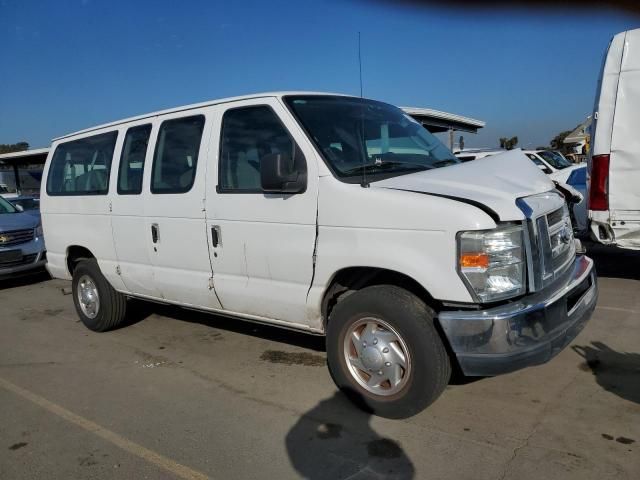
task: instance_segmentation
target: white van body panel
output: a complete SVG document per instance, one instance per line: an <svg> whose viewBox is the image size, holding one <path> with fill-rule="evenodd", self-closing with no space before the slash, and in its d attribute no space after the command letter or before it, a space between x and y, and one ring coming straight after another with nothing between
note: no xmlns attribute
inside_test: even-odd
<svg viewBox="0 0 640 480"><path fill-rule="evenodd" d="M113 194L109 195L112 208L111 216L113 240L121 276L127 292L151 298L160 298L161 294L155 282L153 263L148 244L149 231L146 224L144 202L141 195L123 195ZM117 172L119 167L122 147L128 129L144 125L151 124L152 128L150 140L156 137L157 133L158 122L151 119L140 120L120 127L118 140L113 161L109 192L117 192L118 177ZM143 192L149 189L150 179L150 169L145 168L143 172ZM150 165L153 160L153 148L147 148L145 159L145 166Z"/></svg>
<svg viewBox="0 0 640 480"><path fill-rule="evenodd" d="M206 232L211 248L215 290L225 310L277 319L292 323L301 323L317 329L321 328L319 309L309 315L306 305L306 299L313 275L313 257L316 237L319 161L316 151L286 108L277 97L241 100L215 107L217 128L212 136L206 186ZM305 156L307 168L307 186L305 192L293 195L254 193L226 193L217 191L220 144L220 125L227 110L250 106L268 106L276 114ZM219 229L219 244L215 247L211 244L213 228Z"/></svg>
<svg viewBox="0 0 640 480"><path fill-rule="evenodd" d="M277 93L223 100L146 115L87 130L55 140L43 176L47 179L52 156L58 144L106 132L118 131L107 196L43 196L43 224L49 247L49 270L54 277L70 279L66 261L70 244L91 250L107 280L119 291L129 295L315 332L323 332L322 299L337 273L350 267L369 267L389 270L410 277L437 300L454 303L473 303L473 298L457 272L457 236L460 231L494 229L498 222L524 221L524 214L516 205L516 199L553 190L553 183L519 151L512 151L483 160L390 178L363 187L358 183L343 183L333 176L316 149ZM304 193L289 195L219 193L217 189L221 121L226 110L247 105L267 105L272 108L304 154L307 166L307 187ZM156 139L163 121L204 114L204 125L194 183L189 192L177 194L153 194L150 189ZM117 177L124 138L129 127L152 124L143 172L141 195L118 195ZM219 228L219 246L212 246L211 228ZM159 226L159 241L152 242L151 225Z"/></svg>
<svg viewBox="0 0 640 480"><path fill-rule="evenodd" d="M593 142L592 155L610 154L610 163L608 188L609 196L609 211L589 211L595 238L599 238L598 231L599 226L603 225L611 232L613 238L605 243L614 243L621 247L640 250L640 136L637 129L640 124L640 29L616 34L611 43L603 67L600 89L596 99L593 128Z"/></svg>
<svg viewBox="0 0 640 480"><path fill-rule="evenodd" d="M445 198L378 186L381 182L372 183L368 189L356 184L341 183L333 177L321 177L320 182L317 259L314 283L309 296L310 309L318 308L322 295L337 272L350 267L374 267L401 273L417 281L436 299L463 302L473 302L471 296L456 272L456 235L458 231L495 228L496 224L486 213L471 205Z"/></svg>
<svg viewBox="0 0 640 480"><path fill-rule="evenodd" d="M47 270L55 278L71 279L67 265L67 255L70 247L77 246L88 248L94 254L105 277L117 290L127 290L117 271L118 263L113 241L111 219L111 200L108 195L72 196L49 197L45 187L41 194L41 215L43 230L47 232ZM47 180L52 158L59 143L54 141L47 158L43 174L43 183ZM114 131L113 129L100 129L88 135L81 135L73 139L77 139Z"/></svg>

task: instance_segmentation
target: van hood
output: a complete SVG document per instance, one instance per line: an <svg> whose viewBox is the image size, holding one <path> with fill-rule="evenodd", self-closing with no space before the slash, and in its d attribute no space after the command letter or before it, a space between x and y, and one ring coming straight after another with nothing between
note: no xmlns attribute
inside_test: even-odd
<svg viewBox="0 0 640 480"><path fill-rule="evenodd" d="M515 150L473 161L396 177L372 183L370 187L401 190L441 196L473 204L486 211L491 211L503 221L524 220L523 212L516 206L516 199L553 190L555 185L540 169L519 150Z"/></svg>

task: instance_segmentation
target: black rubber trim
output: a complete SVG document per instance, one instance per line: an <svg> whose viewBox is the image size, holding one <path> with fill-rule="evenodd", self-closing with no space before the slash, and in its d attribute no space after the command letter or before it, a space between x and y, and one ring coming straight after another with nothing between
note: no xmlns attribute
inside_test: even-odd
<svg viewBox="0 0 640 480"><path fill-rule="evenodd" d="M479 202L465 198L442 194L405 189L390 187L378 187L381 188L390 189L432 196L444 198L464 203L475 207L481 210L491 217L496 223L500 222L500 217L496 212L485 205Z"/></svg>

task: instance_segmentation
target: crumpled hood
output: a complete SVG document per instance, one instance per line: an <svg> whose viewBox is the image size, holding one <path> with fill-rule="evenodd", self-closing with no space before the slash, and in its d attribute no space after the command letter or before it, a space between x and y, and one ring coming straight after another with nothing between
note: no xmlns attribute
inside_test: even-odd
<svg viewBox="0 0 640 480"><path fill-rule="evenodd" d="M0 232L24 229L35 228L39 223L39 218L22 212L14 213L0 214Z"/></svg>
<svg viewBox="0 0 640 480"><path fill-rule="evenodd" d="M515 150L500 154L451 166L404 175L372 183L370 187L412 191L448 197L484 206L497 214L502 221L522 220L525 216L515 203L518 198L554 190L554 184L538 167L519 150Z"/></svg>

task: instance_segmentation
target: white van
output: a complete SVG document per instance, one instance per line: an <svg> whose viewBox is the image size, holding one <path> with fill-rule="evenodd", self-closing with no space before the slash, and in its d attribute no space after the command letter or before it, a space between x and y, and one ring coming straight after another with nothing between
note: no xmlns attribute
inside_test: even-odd
<svg viewBox="0 0 640 480"><path fill-rule="evenodd" d="M55 278L72 279L74 303L82 322L95 332L116 328L125 318L128 297L149 299L326 336L329 369L337 385L366 407L382 416L403 417L416 413L434 401L446 386L453 366L468 375L494 375L547 361L577 335L595 308L597 287L592 260L577 253L565 201L545 175L518 151L463 165L433 136L400 109L381 102L345 96L304 93L275 93L225 99L159 112L89 129L54 140L46 164L41 209L48 245L49 271Z"/></svg>
<svg viewBox="0 0 640 480"><path fill-rule="evenodd" d="M640 136L637 131L640 120L640 51L640 29L619 33L612 39L605 57L598 86L591 129L592 147L589 162L589 213L592 237L602 243L632 249L640 249Z"/></svg>

